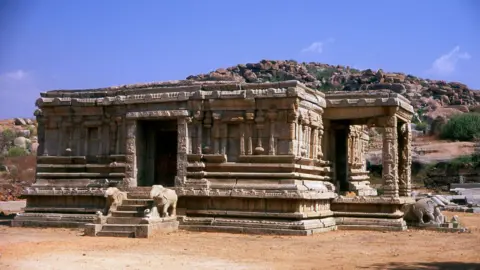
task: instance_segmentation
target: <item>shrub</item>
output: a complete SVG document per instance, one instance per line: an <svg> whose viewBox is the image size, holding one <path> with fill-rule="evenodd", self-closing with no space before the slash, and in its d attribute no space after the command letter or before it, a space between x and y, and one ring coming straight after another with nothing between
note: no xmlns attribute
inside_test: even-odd
<svg viewBox="0 0 480 270"><path fill-rule="evenodd" d="M462 141L471 141L479 137L480 137L480 113L466 113L453 116L442 128L441 131L440 136L442 139L446 139Z"/></svg>
<svg viewBox="0 0 480 270"><path fill-rule="evenodd" d="M416 124L415 129L418 131L426 131L427 129L428 124L425 122L420 122Z"/></svg>
<svg viewBox="0 0 480 270"><path fill-rule="evenodd" d="M17 146L10 148L7 155L10 157L16 157L28 155L28 151L25 149L21 147L15 147Z"/></svg>

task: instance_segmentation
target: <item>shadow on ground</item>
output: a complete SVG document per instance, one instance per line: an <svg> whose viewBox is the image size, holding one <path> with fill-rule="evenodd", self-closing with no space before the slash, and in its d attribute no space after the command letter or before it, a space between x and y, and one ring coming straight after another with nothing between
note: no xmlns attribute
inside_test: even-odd
<svg viewBox="0 0 480 270"><path fill-rule="evenodd" d="M379 269L402 270L480 270L480 263L451 262L430 262L428 263L397 263L377 264L371 265L367 267L362 268L369 269Z"/></svg>

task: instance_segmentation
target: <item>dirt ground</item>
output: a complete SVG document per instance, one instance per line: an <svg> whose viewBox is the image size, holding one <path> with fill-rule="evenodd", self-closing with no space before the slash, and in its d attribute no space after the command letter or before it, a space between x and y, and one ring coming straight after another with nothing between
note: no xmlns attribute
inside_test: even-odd
<svg viewBox="0 0 480 270"><path fill-rule="evenodd" d="M17 228L0 226L0 269L156 269L345 269L480 269L480 215L460 213L461 222L471 229L472 233L444 233L415 230L399 232L339 231L304 237L270 236L188 232L182 231L158 234L149 239L99 238L84 237L81 230Z"/></svg>

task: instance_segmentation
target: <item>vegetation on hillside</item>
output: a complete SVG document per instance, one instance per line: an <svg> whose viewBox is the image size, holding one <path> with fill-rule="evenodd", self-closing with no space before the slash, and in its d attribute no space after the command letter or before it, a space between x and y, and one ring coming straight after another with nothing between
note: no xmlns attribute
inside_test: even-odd
<svg viewBox="0 0 480 270"><path fill-rule="evenodd" d="M480 138L480 113L463 113L465 114L454 115L443 127L440 136L443 139L458 141L472 141Z"/></svg>

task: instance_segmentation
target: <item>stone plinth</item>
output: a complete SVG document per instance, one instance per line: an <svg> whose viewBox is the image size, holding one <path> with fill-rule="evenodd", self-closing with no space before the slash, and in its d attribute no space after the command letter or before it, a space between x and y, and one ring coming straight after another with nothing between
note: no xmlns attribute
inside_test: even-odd
<svg viewBox="0 0 480 270"><path fill-rule="evenodd" d="M402 209L404 205L414 202L414 198L403 198L372 196L366 197L362 196L352 197L346 197L340 196L332 201L331 208L334 214L338 229L378 230L399 231L407 229L407 225L403 218L404 216Z"/></svg>

